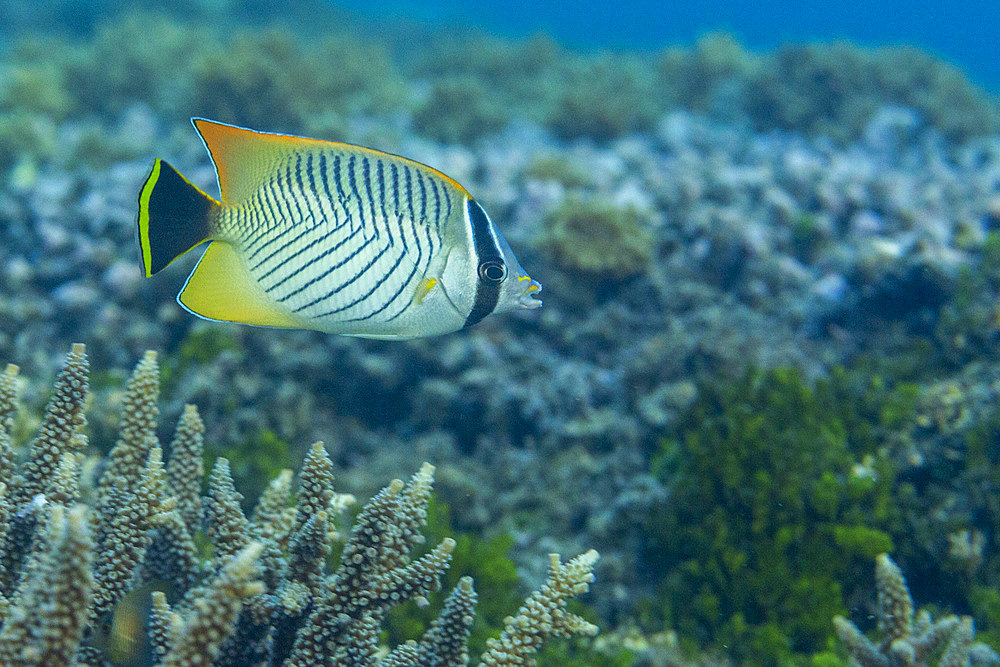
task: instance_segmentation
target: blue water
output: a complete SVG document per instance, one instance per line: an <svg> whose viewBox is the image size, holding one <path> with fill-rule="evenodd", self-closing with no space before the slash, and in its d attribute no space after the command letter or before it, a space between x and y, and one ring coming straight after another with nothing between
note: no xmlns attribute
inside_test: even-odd
<svg viewBox="0 0 1000 667"><path fill-rule="evenodd" d="M431 22L458 23L477 27L490 33L515 37L544 31L571 47L650 50L673 44L690 44L707 31L730 31L747 47L755 50L770 49L786 42L847 40L867 46L907 44L925 49L963 68L979 84L993 92L1000 92L1000 47L996 44L1000 25L1000 2L979 0L940 0L923 2L855 0L800 0L703 0L696 2L673 2L669 0L634 0L619 3L599 0L540 2L536 0L468 0L458 3L435 0L419 3L401 0L338 0L337 5L374 17L393 15Z"/></svg>

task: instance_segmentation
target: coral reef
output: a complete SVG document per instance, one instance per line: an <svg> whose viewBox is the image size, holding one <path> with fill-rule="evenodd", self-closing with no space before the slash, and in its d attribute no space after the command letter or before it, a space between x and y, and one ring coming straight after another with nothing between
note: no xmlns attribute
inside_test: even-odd
<svg viewBox="0 0 1000 667"><path fill-rule="evenodd" d="M981 92L970 86L961 71L913 48L884 48L866 52L844 42L828 45L785 45L759 65L744 84L755 93L744 98L748 114L758 126L804 129L842 140L857 136L874 113L882 106L893 105L916 109L926 122L952 137L966 137L992 133L998 130L996 113L989 110L989 103Z"/></svg>
<svg viewBox="0 0 1000 667"><path fill-rule="evenodd" d="M108 644L114 639L135 651L146 626L150 655L163 666L224 665L366 665L392 667L466 664L477 596L470 577L462 577L423 636L383 651L380 628L388 610L412 599L423 605L448 568L456 542L447 537L425 554L411 559L411 551L422 541L435 468L425 463L408 483L396 479L361 508L340 553L339 566L330 570L327 559L340 537L333 523L354 498L333 492L333 466L321 442L312 447L302 465L294 505L291 501L291 470L273 480L249 520L244 513L225 458L216 459L204 498L200 495L202 423L193 405L184 409L166 468L155 434L158 411L158 367L156 354L148 351L134 370L125 392L119 435L95 488L81 483L80 472L85 460L84 412L88 393L88 365L84 346L76 343L67 358L38 434L20 463L8 430L18 405L17 368L9 365L0 382L0 459L7 482L0 484L0 663L17 667L109 664ZM565 609L568 601L587 591L598 556L592 549L565 564L553 553L547 580L506 623L499 638L488 640L481 665L527 665L547 638L597 634L597 627ZM204 506L204 530L212 555L203 561L193 539L203 531L199 508ZM150 597L148 621L138 616L137 594Z"/></svg>
<svg viewBox="0 0 1000 667"><path fill-rule="evenodd" d="M496 106L492 105L486 95L487 88L479 80L468 77L455 77L441 80L435 83L426 100L414 112L413 120L415 128L423 135L448 142L470 142L481 136L491 135L503 127L507 119Z"/></svg>
<svg viewBox="0 0 1000 667"><path fill-rule="evenodd" d="M546 121L556 135L569 138L583 136L604 140L614 139L652 126L658 114L654 101L653 73L643 63L623 55L585 59L573 66L558 87L559 93Z"/></svg>
<svg viewBox="0 0 1000 667"><path fill-rule="evenodd" d="M887 554L881 554L876 558L877 621L881 640L876 644L863 634L853 623L842 616L834 617L834 624L842 645L850 656L852 663L864 667L890 667L896 665L937 665L944 667L974 664L1000 664L1000 655L981 642L974 642L974 627L971 617L945 616L934 620L928 610L921 610L914 618L914 605L901 571Z"/></svg>
<svg viewBox="0 0 1000 667"><path fill-rule="evenodd" d="M551 255L555 263L576 277L592 277L596 280L621 280L641 272L653 257L654 237L643 223L639 211L632 207L618 207L610 202L594 198L590 199L570 198L546 217L541 237L537 242L543 251Z"/></svg>
<svg viewBox="0 0 1000 667"><path fill-rule="evenodd" d="M173 630L196 622L180 599L200 597L221 569L206 570L213 535L261 534L300 573L282 589L290 602L316 578L323 540L347 531L332 517L299 520L285 511L297 485L290 471L321 438L343 491L369 498L400 471L437 461L435 494L452 512L447 529L427 531L432 547L456 537L444 589L462 591L461 576L475 574L479 612L467 645L477 654L517 606L513 584L517 570L537 587L548 574L532 553L601 551L601 588L587 621L625 628L616 634L650 664L665 664L653 650L719 646L708 661L741 660L752 654L801 661L833 644L829 615L853 609L867 583L870 557L891 547L915 594L976 616L978 639L1000 647L1000 351L996 296L1000 283L1000 147L997 103L945 62L911 49L789 44L769 53L751 53L727 34L652 54L576 53L543 36L513 42L448 28L356 24L325 2L96 3L0 2L0 359L17 359L23 370L0 373L0 407L19 376L25 411L0 413L0 466L10 538L6 579L44 559L44 550L21 542L38 512L26 496L65 506L67 540L76 500L88 501L93 598L109 608L100 621L154 611L150 652L167 655ZM203 188L215 187L214 173L186 118L206 114L262 128L351 141L408 155L456 176L486 207L550 297L540 312L504 317L446 338L395 345L195 321L175 306L174 295L195 257L179 260L160 281L142 281L134 259L135 195L152 155L164 155ZM37 458L10 445L75 426L43 422L47 378L59 369L57 350L83 339L93 363L86 435L55 453L41 437ZM128 366L149 349L160 350L162 414L183 415L176 432L158 431L163 451L139 421L114 455ZM390 646L428 633L445 604L433 598L428 608L398 605L383 620ZM838 364L854 367L852 398L782 410L775 406L819 379L834 382ZM739 379L746 369L797 368L751 403L709 388ZM542 662L597 665L597 657L577 655L579 642L551 643ZM107 510L131 499L127 516L145 528L110 538ZM131 637L94 633L86 646L111 654L125 650ZM119 557L143 581L174 581L161 597L116 570ZM691 530L690 555L678 552L667 518ZM226 586L275 589L263 570ZM129 480L117 488L99 483L108 460ZM782 434L753 422L754 411L789 424ZM717 431L692 424L691 407L712 414ZM34 466L49 471L44 482L32 472L20 492L11 481ZM594 249L595 229L609 234L615 254ZM841 412L851 404L882 406L856 418ZM239 640L250 647L260 625L244 624ZM255 539L218 547L235 557ZM690 500L699 513L682 514L675 499ZM906 395L888 402L877 383ZM724 424L746 438L725 440ZM265 547L257 563L278 558Z"/></svg>
<svg viewBox="0 0 1000 667"><path fill-rule="evenodd" d="M364 113L386 120L399 113L410 115L419 133L440 140L469 142L492 135L519 118L542 123L557 137L615 140L634 132L652 132L662 115L681 108L726 121L747 119L761 130L794 130L847 142L862 137L869 120L885 106L915 109L922 122L957 140L980 136L1000 129L1000 115L994 103L955 68L917 49L864 49L851 45L787 45L772 53L752 54L727 35L706 35L691 49L671 48L652 58L620 53L582 54L566 51L545 36L514 43L460 31L429 35L422 39L374 39L324 3L282 8L289 18L309 15L308 24L296 32L284 21L265 28L243 16L198 22L198 15L225 13L226 3L190 3L172 15L159 5L93 13L105 21L91 27L83 41L12 37L11 71L0 80L0 169L44 160L87 161L100 165L145 153L148 134L109 130L108 123L76 122L68 133L53 123L96 113L115 124L121 111L140 102L166 117L206 115L228 122L283 131L351 130L350 119ZM215 22L236 27L228 32L207 28Z"/></svg>
<svg viewBox="0 0 1000 667"><path fill-rule="evenodd" d="M529 598L516 615L508 620L506 628L498 639L487 640L487 650L482 659L483 665L500 667L524 664L540 647L543 642L551 637L569 637L575 634L594 635L599 631L597 627L563 608L567 600L585 592L593 579L592 570L598 556L597 551L590 551L563 565L557 555L552 555L546 584Z"/></svg>

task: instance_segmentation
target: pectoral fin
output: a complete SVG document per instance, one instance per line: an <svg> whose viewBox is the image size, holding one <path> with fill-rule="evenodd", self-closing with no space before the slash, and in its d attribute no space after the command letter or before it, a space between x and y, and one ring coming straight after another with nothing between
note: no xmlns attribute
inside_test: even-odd
<svg viewBox="0 0 1000 667"><path fill-rule="evenodd" d="M425 278L416 287L412 300L414 304L419 305L427 295L434 287L437 283L437 279L433 278Z"/></svg>

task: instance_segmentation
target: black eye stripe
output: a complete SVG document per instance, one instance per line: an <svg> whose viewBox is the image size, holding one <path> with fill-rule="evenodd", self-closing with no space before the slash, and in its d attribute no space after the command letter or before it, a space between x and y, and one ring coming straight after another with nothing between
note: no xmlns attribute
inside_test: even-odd
<svg viewBox="0 0 1000 667"><path fill-rule="evenodd" d="M506 268L503 261L502 254L490 229L490 221L482 207L474 200L470 198L466 204L470 222L475 253L479 261L478 276L473 307L462 328L470 327L480 321L494 310L499 300L500 284L506 275ZM499 265L504 275L498 281L489 277L490 266L495 268Z"/></svg>

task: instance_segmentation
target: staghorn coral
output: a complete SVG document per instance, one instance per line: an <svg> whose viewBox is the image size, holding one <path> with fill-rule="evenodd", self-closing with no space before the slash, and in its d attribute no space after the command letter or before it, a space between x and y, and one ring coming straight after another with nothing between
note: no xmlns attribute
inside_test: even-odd
<svg viewBox="0 0 1000 667"><path fill-rule="evenodd" d="M291 486L293 474L291 470L285 469L276 476L261 495L255 508L250 521L251 528L260 539L269 539L279 544L286 542L297 514L297 508L289 507L291 496Z"/></svg>
<svg viewBox="0 0 1000 667"><path fill-rule="evenodd" d="M576 634L596 635L599 630L596 626L565 610L565 601L587 591L593 579L592 569L598 558L598 553L593 549L563 564L557 555L552 553L547 581L540 590L532 594L515 617L507 619L505 628L499 639L492 639L487 642L487 650L481 664L489 666L506 667L525 664L547 639L554 637L569 637Z"/></svg>
<svg viewBox="0 0 1000 667"><path fill-rule="evenodd" d="M211 541L216 556L231 556L248 545L250 540L249 524L241 508L243 496L234 489L228 460L220 457L216 461L209 479L208 494L204 503L207 534Z"/></svg>
<svg viewBox="0 0 1000 667"><path fill-rule="evenodd" d="M60 376L41 431L21 464L7 439L10 484L0 482L0 664L22 667L99 666L148 658L164 666L226 665L420 667L466 665L477 597L471 577L462 577L421 639L384 647L381 626L387 612L410 599L424 606L449 565L456 542L448 537L417 559L410 552L422 542L435 467L425 463L408 482L396 479L363 506L343 546L338 567L331 569L328 557L339 537L333 521L354 498L333 491L333 465L321 442L311 448L304 462L292 505L292 471L283 471L270 485L248 521L224 457L214 463L205 497L200 496L202 467L192 460L200 447L201 423L194 408L186 406L171 453L185 460L165 464L156 441L156 356L148 352L133 374L124 402L127 411L110 463L96 488L80 482L87 380L85 347L75 344ZM498 639L491 640L480 665L527 665L546 638L596 634L596 627L564 609L567 600L586 592L598 554L591 550L565 564L553 553L547 583L529 598ZM6 417L16 408L15 372L9 371L0 388L0 408ZM209 560L202 560L193 538L203 526L212 548ZM192 507L203 508L205 519L193 516Z"/></svg>
<svg viewBox="0 0 1000 667"><path fill-rule="evenodd" d="M120 483L127 490L135 487L151 448L156 445L155 427L158 414L159 380L159 369L156 352L148 351L136 367L128 383L123 404L120 436L109 454L107 468L101 479L100 490L103 511L103 501L115 485Z"/></svg>
<svg viewBox="0 0 1000 667"><path fill-rule="evenodd" d="M116 492L108 496L105 505L105 517L96 533L100 536L95 564L95 574L96 584L91 608L92 616L96 618L109 611L127 592L133 579L135 568L141 563L151 542L157 514L173 509L173 498L164 498L166 488L160 449L153 447L146 466L139 479L139 485L134 492L125 491L116 483L114 488Z"/></svg>
<svg viewBox="0 0 1000 667"><path fill-rule="evenodd" d="M386 660L389 664L431 664L436 659L439 664L446 665L450 664L465 665L469 659L465 639L467 635L449 634L449 629L467 627L469 631L473 622L474 612L477 597L471 577L463 577L449 597L437 619L433 622L421 641L417 643L408 642L395 650L400 654L394 663L390 655ZM407 663L402 654L407 651L413 651L411 662Z"/></svg>
<svg viewBox="0 0 1000 667"><path fill-rule="evenodd" d="M53 396L47 407L43 425L29 448L29 458L18 469L15 482L12 486L12 500L16 506L23 506L38 495L47 492L54 472L65 452L77 449L82 443L79 438L79 431L85 425L84 406L88 389L88 365L85 354L85 345L79 344L73 346L62 372L56 382Z"/></svg>
<svg viewBox="0 0 1000 667"><path fill-rule="evenodd" d="M17 380L19 369L15 364L9 364L4 373L0 375L0 480L8 480L14 469L13 453L10 442L10 432L13 425L13 415L16 409L17 391L18 391Z"/></svg>
<svg viewBox="0 0 1000 667"><path fill-rule="evenodd" d="M455 542L447 538L428 554L410 564L407 556L418 540L406 527L420 521L419 515L426 512L426 505L404 502L414 494L408 490L423 484L434 469L426 464L414 477L408 489L401 480L395 480L375 496L362 510L357 518L341 557L341 566L328 583L329 590L314 598L312 611L296 635L286 664L290 667L305 667L318 664L374 663L378 647L377 637L382 617L389 608L409 599L420 600L438 586L438 579L447 568Z"/></svg>
<svg viewBox="0 0 1000 667"><path fill-rule="evenodd" d="M4 372L0 377L0 431L9 431L12 425L13 415L16 410L18 391L18 379L19 367L14 364L8 364Z"/></svg>
<svg viewBox="0 0 1000 667"><path fill-rule="evenodd" d="M232 631L233 626L246 598L263 593L264 584L256 579L258 558L263 548L262 543L254 542L226 560L221 573L206 587L206 593L191 607L187 618L182 617L180 623L172 622L167 641L170 647L160 663L166 667L182 667L211 664L219 654L223 641Z"/></svg>
<svg viewBox="0 0 1000 667"><path fill-rule="evenodd" d="M203 443L204 425L200 417L196 406L188 404L184 408L184 412L178 423L170 449L170 457L167 467L167 477L170 488L177 500L178 510L188 530L193 533L197 531L201 522L201 482L204 473L203 452L204 447Z"/></svg>
<svg viewBox="0 0 1000 667"><path fill-rule="evenodd" d="M156 659L161 660L172 648L174 637L177 637L184 626L183 620L180 615L171 610L165 595L162 591L153 591L151 595L150 626L149 633L153 652Z"/></svg>
<svg viewBox="0 0 1000 667"><path fill-rule="evenodd" d="M85 424L84 409L88 384L87 376L88 368L84 344L75 344L67 357L65 365L57 380L40 430L28 448L27 457L19 466L8 471L5 479L9 480L6 491L10 515L4 540L0 547L0 593L9 599L17 588L24 563L32 546L32 538L39 524L39 517L44 514L45 496L61 478L56 472L64 454L75 450L84 443L79 430ZM3 400L12 402L16 393L12 387L15 381L16 367L8 367ZM2 408L8 416L15 410L11 404ZM2 457L13 463L9 453ZM0 443L6 449L10 445Z"/></svg>
<svg viewBox="0 0 1000 667"><path fill-rule="evenodd" d="M900 570L888 555L883 553L876 558L877 619L879 632L883 638L876 644L863 634L853 623L842 616L834 617L835 629L853 664L863 667L888 667L935 664L944 667L957 667L961 665L1000 663L1000 656L983 643L973 643L974 629L972 618L950 615L934 620L928 611L923 610L914 617L914 605L904 578Z"/></svg>
<svg viewBox="0 0 1000 667"><path fill-rule="evenodd" d="M150 519L150 523L155 529L150 544L147 548L143 562L141 578L145 580L162 580L171 582L174 594L180 596L193 587L201 577L204 570L190 532L178 510L171 510L154 515Z"/></svg>
<svg viewBox="0 0 1000 667"><path fill-rule="evenodd" d="M75 655L87 618L87 606L90 596L92 581L90 565L90 537L86 522L84 506L76 505L68 513L63 505L53 504L48 516L44 553L7 615L0 632L0 664L16 667L38 665L69 665Z"/></svg>

